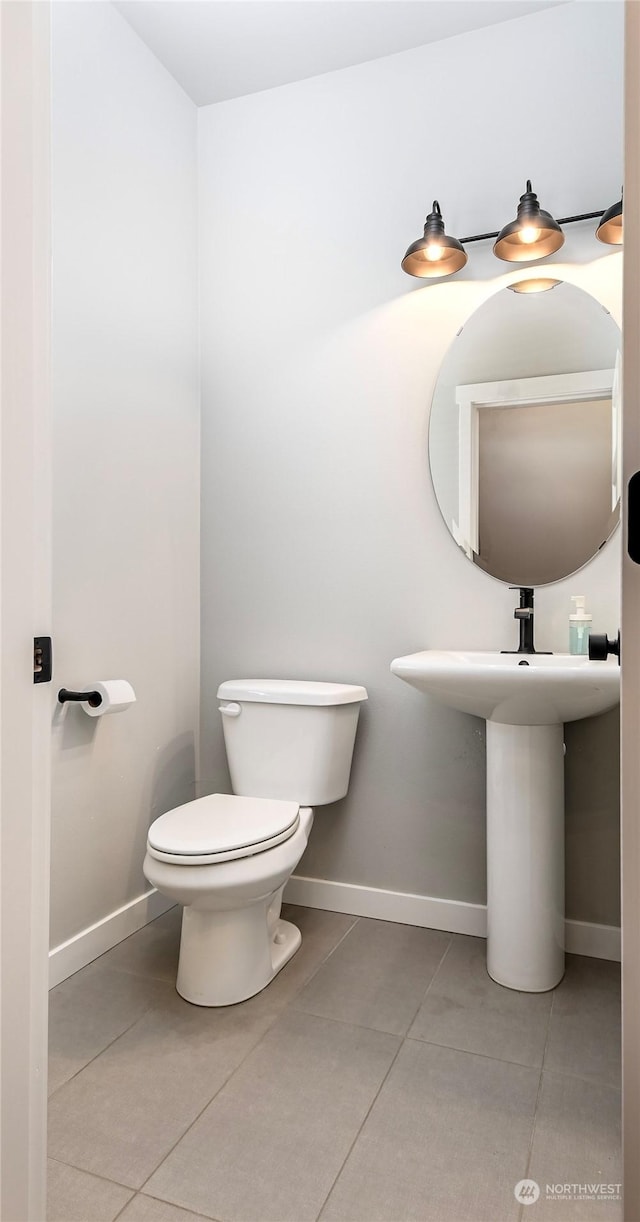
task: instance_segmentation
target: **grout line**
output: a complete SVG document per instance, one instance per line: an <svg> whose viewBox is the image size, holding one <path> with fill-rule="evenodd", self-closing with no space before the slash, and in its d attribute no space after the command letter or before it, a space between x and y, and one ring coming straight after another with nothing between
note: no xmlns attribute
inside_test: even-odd
<svg viewBox="0 0 640 1222"><path fill-rule="evenodd" d="M348 1027L354 1030L359 1030L373 1032L400 1040L402 1042L406 1037L402 1032L390 1031L385 1028L373 1027L351 1020L343 1019L295 1007L291 1002L291 1011L298 1016L316 1018L322 1022L330 1023L344 1027Z"/></svg>
<svg viewBox="0 0 640 1222"><path fill-rule="evenodd" d="M430 989L441 966L449 951L455 935L451 935L450 941L445 948L432 977L426 987L425 991L412 1015L404 1032L390 1031L386 1028L376 1027L350 1019L342 1019L312 1010L295 1004L298 993L294 996L288 1004L295 1012L303 1014L359 1029L373 1031L394 1036L401 1040L405 1039ZM310 981L318 973L314 973L306 983Z"/></svg>
<svg viewBox="0 0 640 1222"><path fill-rule="evenodd" d="M113 972L138 979L152 980L171 985L174 981L173 977L159 976L150 971L131 968L117 964L107 963L101 964L101 960L107 957L110 953L129 939L127 938L85 965L60 982L48 991L51 998L58 990L63 989L68 982L77 978L83 972L90 968L98 970ZM128 937L132 938L150 926L145 926Z"/></svg>
<svg viewBox="0 0 640 1222"><path fill-rule="evenodd" d="M283 1007L285 1009L293 1005L294 1001L299 995L310 983L326 964L359 922L362 918L356 917L328 953L318 964L308 977L304 979Z"/></svg>
<svg viewBox="0 0 640 1222"><path fill-rule="evenodd" d="M138 1193L134 1190L132 1195L125 1203L115 1216L112 1222L117 1222L117 1220L121 1218L124 1212L135 1198Z"/></svg>
<svg viewBox="0 0 640 1222"><path fill-rule="evenodd" d="M526 1179L530 1178L530 1171L535 1137L537 1126L538 1109L543 1085L543 1071L541 1067L539 1074L539 1078L534 1107L533 1119L531 1129L524 1174L523 1178ZM518 1222L523 1222L525 1204L521 1202L518 1217Z"/></svg>
<svg viewBox="0 0 640 1222"><path fill-rule="evenodd" d="M174 1203L145 1190L146 1186L220 1093L224 1090L278 1023L290 1012L304 1013L323 1021L359 1029L380 1032L380 1028L368 1026L307 1011L296 1010L296 1001L303 991L335 953L362 918L354 917L336 943L318 963L314 970L295 987L287 1001L276 1007L270 1016L268 1007L264 1020L267 1024L265 1028L198 1113L187 1126L140 1187L135 1188L56 1158L51 1160L127 1190L131 1195L116 1217L120 1219L136 1195L174 1205ZM620 1092L619 1087L575 1074L567 1074L562 1070L545 1070L555 998L554 990L548 1017L541 1067L533 1066L453 1046L394 1032L381 1032L396 1038L399 1042L394 1055L376 1091L317 1215L318 1220L326 1208L331 1196L403 1047L407 1042L448 1049L464 1055L475 1056L505 1065L512 1065L538 1071L539 1077L526 1165L525 1176L530 1172L544 1072L577 1079ZM51 1099L118 1041L152 1013L162 1011L157 998L110 1042L51 1093ZM457 936L451 933L446 946L407 1028L409 1032L417 1015L436 980ZM155 981L171 988L172 982L162 978L105 963L103 970ZM521 1203L518 1215L518 1222L525 1220L525 1208ZM197 1216L193 1210L185 1209L187 1213ZM134 937L142 931L136 931L129 937ZM211 1216L209 1222L216 1222ZM157 920L168 914L162 914Z"/></svg>
<svg viewBox="0 0 640 1222"><path fill-rule="evenodd" d="M158 1008L156 1002L150 1002L149 1006L111 1040L106 1044L91 1058L74 1072L71 1076L60 1083L48 1096L48 1100L53 1099L58 1092L70 1083L81 1073L86 1069L123 1036L127 1034L140 1021L150 1013ZM140 979L153 980L162 984L175 991L175 981L160 977L153 976L148 973L126 971L126 969L115 967L109 964L104 964L102 970L106 972L110 971L114 971L127 976L134 976ZM328 953L311 975L302 982L294 997L304 988L327 961L349 933L361 919L355 916L352 922L336 944ZM136 931L129 937L134 937L141 931ZM262 1039L267 1032L265 1031L258 1042ZM289 1001L283 1008L290 1004ZM271 1029L272 1024L267 1030ZM105 956L99 956L100 959ZM76 1169L82 1170L81 1167ZM105 955L109 953L105 951ZM65 984L64 980L61 984ZM162 918L155 918L158 920ZM147 926L142 928L149 928ZM228 1079L226 1079L224 1085ZM73 1164L67 1164L73 1166Z"/></svg>
<svg viewBox="0 0 640 1222"><path fill-rule="evenodd" d="M335 1177L327 1194L324 1199L316 1216L316 1222L318 1222L327 1205L339 1179L363 1130L369 1116L388 1078L406 1041L401 1038L397 1049L376 1091Z"/></svg>
<svg viewBox="0 0 640 1222"><path fill-rule="evenodd" d="M213 1215L207 1214L203 1215L201 1212L197 1212L183 1205L173 1207L186 1212L191 1216L200 1217L204 1216L207 1218L207 1222L219 1222L219 1220L214 1218ZM153 1200L159 1203L166 1204L173 1204L173 1202L168 1202L164 1199L156 1196L150 1193L142 1193L141 1191L139 1195L143 1195L146 1199Z"/></svg>
<svg viewBox="0 0 640 1222"><path fill-rule="evenodd" d="M283 1010L292 1005L294 1000L308 985L315 977L321 969L329 960L342 944L343 942L359 922L361 918L355 917L352 922L326 956L321 960L313 971L302 981L289 1000L283 1005ZM274 979L278 980L278 974ZM295 960L295 955L291 961Z"/></svg>
<svg viewBox="0 0 640 1222"><path fill-rule="evenodd" d="M333 955L345 939L361 921L363 918L354 915L350 924L335 944L329 951L322 961L324 963L333 956ZM335 914L338 915L347 915L351 916L353 914ZM314 910L317 911L326 911L324 910Z"/></svg>
<svg viewBox="0 0 640 1222"><path fill-rule="evenodd" d="M257 1048L279 1019L280 1014L276 1014L270 1024L251 1047L249 1047L239 1063L233 1068L211 1097L192 1119L155 1166L136 1191L145 1195L152 1195L144 1192L145 1187L208 1108L211 1104L225 1088L233 1077ZM165 1198L155 1198L159 1200L165 1200ZM166 1203L176 1204L170 1201Z"/></svg>
<svg viewBox="0 0 640 1222"><path fill-rule="evenodd" d="M95 1171L89 1171L85 1168L76 1166L75 1164L67 1162L58 1157L47 1154L47 1161L51 1161L107 1183L124 1189L135 1196L137 1190L130 1185L124 1184L120 1182Z"/></svg>
<svg viewBox="0 0 640 1222"><path fill-rule="evenodd" d="M206 1216L208 1222L219 1222L211 1215L205 1215L196 1212L184 1206L173 1206L173 1202L168 1202L162 1198L155 1197L150 1194L143 1193L139 1190L134 1193L133 1197L129 1199L111 1222L118 1222L118 1219L122 1218L129 1205L138 1196L144 1196L145 1199L152 1200L162 1204L168 1204L190 1216L199 1218Z"/></svg>
<svg viewBox="0 0 640 1222"><path fill-rule="evenodd" d="M314 971L307 979L302 987L306 987L306 985L328 961L334 954L353 930L357 924L359 924L362 918L356 916L343 934Z"/></svg>
<svg viewBox="0 0 640 1222"><path fill-rule="evenodd" d="M393 1068L401 1051L405 1046L408 1036L406 1035L398 1037L400 1041L395 1054L368 1108L340 1167L316 1217L316 1222L318 1222L328 1203L332 1194L370 1115ZM443 953L407 1028L409 1030L453 943L455 935L451 934ZM343 1025L357 1026L361 1025L352 1023ZM328 1021L340 1022L336 1019L330 1019ZM371 1030L380 1030L375 1028L364 1028Z"/></svg>
<svg viewBox="0 0 640 1222"><path fill-rule="evenodd" d="M174 984L174 977L158 976L151 971L128 967L118 964L104 963L103 969L117 972L128 976L159 981L169 984ZM174 907L140 928L99 956L85 966L90 967L109 955L131 939L151 928L159 921L174 911L180 905L175 905ZM179 955L179 938L177 951ZM167 937L171 936L167 932ZM66 982L62 981L62 985Z"/></svg>
<svg viewBox="0 0 640 1222"><path fill-rule="evenodd" d="M447 958L452 947L455 935L451 934L447 945L444 950L436 968L412 1016L405 1033L405 1038L407 1038L412 1026L434 983L446 958Z"/></svg>
<svg viewBox="0 0 640 1222"><path fill-rule="evenodd" d="M547 1020L543 1053L540 1069L538 1087L534 1107L534 1111L524 1176L525 1179L530 1177L530 1172L535 1138L537 1127L538 1111L543 1085L543 1078L545 1061L549 1039L556 993L554 988L551 997L551 1003ZM523 1222L525 1205L521 1203L517 1222Z"/></svg>
<svg viewBox="0 0 640 1222"><path fill-rule="evenodd" d="M226 1087L248 1059L280 1020L282 1015L291 1004L291 1000L274 1013L273 1019L238 1063L230 1072L201 1110L196 1115L138 1189L142 1193L152 1177L170 1156L178 1145L200 1118L210 1105ZM317 971L329 958L360 919L356 917L352 923L326 957L318 966ZM301 991L316 973L314 972L309 978L302 983L294 995Z"/></svg>
<svg viewBox="0 0 640 1222"><path fill-rule="evenodd" d="M554 989L552 993L545 1037L545 1041L543 1051L543 1056L541 1066L541 1072L544 1072L548 1045L551 1028L552 1019L556 996L556 990Z"/></svg>
<svg viewBox="0 0 640 1222"><path fill-rule="evenodd" d="M407 1035L405 1039L421 1045L444 1049L458 1053L483 1059L505 1066L512 1066L521 1068L525 1068L534 1072L542 1073L542 1067L521 1062L510 1060L473 1050L460 1048L454 1045L444 1044L438 1042L434 1040L428 1040L413 1036Z"/></svg>
<svg viewBox="0 0 640 1222"><path fill-rule="evenodd" d="M73 1081L120 1039L130 1031L155 1008L152 1003L150 1006L140 1014L129 1024L112 1039L84 1064L79 1068L67 1079L59 1084L48 1096L49 1101Z"/></svg>
<svg viewBox="0 0 640 1222"><path fill-rule="evenodd" d="M137 1194L134 1190L133 1196L125 1203L120 1211L114 1216L113 1222L115 1222L122 1217L124 1211L135 1197Z"/></svg>
<svg viewBox="0 0 640 1222"><path fill-rule="evenodd" d="M586 1077L579 1074L557 1069L545 1069L543 1066L543 1072L551 1077L557 1077L582 1082L597 1087L601 1089L613 1091L620 1094L622 1090L622 1083L615 1085L602 1079L591 1077Z"/></svg>

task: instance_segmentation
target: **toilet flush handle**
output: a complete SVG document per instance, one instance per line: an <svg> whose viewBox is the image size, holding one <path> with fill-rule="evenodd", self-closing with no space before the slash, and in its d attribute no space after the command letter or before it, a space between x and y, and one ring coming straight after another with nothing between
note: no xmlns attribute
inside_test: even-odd
<svg viewBox="0 0 640 1222"><path fill-rule="evenodd" d="M242 709L240 704L236 702L232 702L219 706L219 710L224 716L233 717L238 717L241 713Z"/></svg>

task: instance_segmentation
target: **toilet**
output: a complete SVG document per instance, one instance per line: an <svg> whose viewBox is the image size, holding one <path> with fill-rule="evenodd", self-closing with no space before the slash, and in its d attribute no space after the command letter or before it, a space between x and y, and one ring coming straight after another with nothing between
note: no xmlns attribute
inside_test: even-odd
<svg viewBox="0 0 640 1222"><path fill-rule="evenodd" d="M316 807L335 802L347 793L360 704L368 698L364 687L337 683L275 680L234 680L222 683L217 691L233 794L214 794L192 801L163 814L150 826L143 869L146 878L158 891L184 906L176 990L188 1001L201 1006L223 1006L241 1002L263 990L299 948L302 935L293 924L280 918L283 889L306 848Z"/></svg>

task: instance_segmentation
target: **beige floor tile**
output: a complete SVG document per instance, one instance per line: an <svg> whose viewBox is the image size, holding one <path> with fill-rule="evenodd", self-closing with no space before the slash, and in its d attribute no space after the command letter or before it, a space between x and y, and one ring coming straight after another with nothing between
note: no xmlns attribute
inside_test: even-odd
<svg viewBox="0 0 640 1222"><path fill-rule="evenodd" d="M567 969L564 979L555 991L554 995L544 1069L575 1075L616 1087L620 1087L621 1047L620 971L620 965L609 961L577 956L567 956Z"/></svg>
<svg viewBox="0 0 640 1222"><path fill-rule="evenodd" d="M616 1182L619 1175L619 1092L607 1084L619 1082L619 969L615 964L569 956L567 976L555 994L549 1023L550 995L518 994L495 985L485 973L484 941L287 905L282 914L300 927L303 947L267 989L246 1003L220 1010L194 1008L177 996L174 988L181 912L169 912L51 992L51 1151L50 1222L224 1222L312 1222L322 1209L322 1222L517 1222L558 1222L620 1222L620 1208L610 1202L547 1201L546 1182ZM541 1180L541 1200L519 1212L512 1188L525 1173L546 1026L549 1036L530 1175ZM400 1039L415 1016L408 1040L393 1063Z"/></svg>
<svg viewBox="0 0 640 1222"><path fill-rule="evenodd" d="M425 992L449 944L452 935L405 925L361 919L297 998L295 1009L400 1035L406 1032L416 1013Z"/></svg>
<svg viewBox="0 0 640 1222"><path fill-rule="evenodd" d="M138 1189L272 1023L275 1015L263 999L265 994L242 1005L216 1010L194 1007L179 998L172 986L166 983L164 1005L149 1012L76 1077L57 1091L50 1101L49 1148L52 1157Z"/></svg>
<svg viewBox="0 0 640 1222"><path fill-rule="evenodd" d="M133 977L109 970L101 958L51 990L49 1006L49 1092L53 1092L92 1060L154 1005L159 995L157 982Z"/></svg>
<svg viewBox="0 0 640 1222"><path fill-rule="evenodd" d="M399 1046L397 1037L290 1011L273 1029L150 1180L147 1191L186 1207L233 1222L309 1222L315 1219Z"/></svg>
<svg viewBox="0 0 640 1222"><path fill-rule="evenodd" d="M552 993L537 994L522 993L500 986L489 977L486 968L486 939L456 936L429 989L409 1033L411 1037L522 1064L541 1067L551 1008Z"/></svg>
<svg viewBox="0 0 640 1222"><path fill-rule="evenodd" d="M50 1112L50 1150L54 1157L139 1188L162 1157L290 1001L354 924L355 918L336 913L286 906L283 914L298 924L304 937L300 950L266 990L239 1006L213 1010L191 1006L176 995L172 983L157 980L159 947L177 933L179 910L172 910L55 990L52 1032L52 1070L57 1087L89 1061L93 1061L51 1100ZM98 1052L129 1027L129 1031L93 1062ZM137 1131L132 1141L130 1127L135 1117ZM135 1023L138 1014L146 1015L142 1023ZM122 970L125 962L136 971Z"/></svg>
<svg viewBox="0 0 640 1222"><path fill-rule="evenodd" d="M374 1105L321 1216L323 1222L516 1222L520 1208L514 1196L514 1187L525 1174L540 1074L537 1070L428 1044L406 1041Z"/></svg>
<svg viewBox="0 0 640 1222"><path fill-rule="evenodd" d="M132 1195L129 1189L49 1159L47 1170L47 1222L113 1222Z"/></svg>
<svg viewBox="0 0 640 1222"><path fill-rule="evenodd" d="M524 1210L525 1221L535 1211L534 1222L620 1222L622 1215L621 1203L611 1200L574 1199L580 1195L594 1196L590 1190L587 1194L560 1193L557 1200L549 1199L546 1185L618 1183L622 1178L621 1159L621 1095L618 1089L565 1075L545 1072L538 1110L529 1177L537 1181L542 1193L535 1205Z"/></svg>
<svg viewBox="0 0 640 1222"><path fill-rule="evenodd" d="M182 914L182 907L176 906L120 943L100 958L104 966L133 974L140 974L168 981L175 981L177 970Z"/></svg>
<svg viewBox="0 0 640 1222"><path fill-rule="evenodd" d="M120 1216L117 1222L210 1222L203 1215L183 1210L168 1203L139 1193L132 1200Z"/></svg>
<svg viewBox="0 0 640 1222"><path fill-rule="evenodd" d="M358 919L350 915L290 905L283 905L282 916L297 926L302 934L302 944L299 950L268 987L269 992L277 1005L286 1004L295 997L328 957L332 955L345 937L356 924Z"/></svg>

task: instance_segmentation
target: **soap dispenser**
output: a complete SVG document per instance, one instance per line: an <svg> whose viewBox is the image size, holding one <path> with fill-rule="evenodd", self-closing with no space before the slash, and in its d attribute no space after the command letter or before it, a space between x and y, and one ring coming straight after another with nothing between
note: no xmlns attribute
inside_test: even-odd
<svg viewBox="0 0 640 1222"><path fill-rule="evenodd" d="M572 596L571 601L575 604L575 608L569 618L569 652L573 655L588 655L589 635L592 623L592 617L585 610L585 596Z"/></svg>

